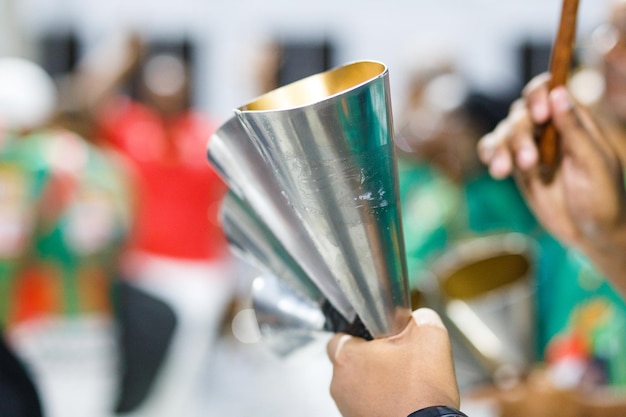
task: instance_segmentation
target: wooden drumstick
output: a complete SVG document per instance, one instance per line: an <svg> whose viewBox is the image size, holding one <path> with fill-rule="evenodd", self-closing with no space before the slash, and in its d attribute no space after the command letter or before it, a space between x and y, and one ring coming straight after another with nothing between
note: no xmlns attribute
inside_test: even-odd
<svg viewBox="0 0 626 417"><path fill-rule="evenodd" d="M549 89L551 90L556 87L561 86L566 84L572 61L575 40L579 0L563 0L560 23L556 38L552 49L550 65L551 80L549 84ZM539 149L540 163L545 166L552 168L556 166L558 159L558 141L556 129L553 124L549 122L544 128L540 136L538 145Z"/></svg>

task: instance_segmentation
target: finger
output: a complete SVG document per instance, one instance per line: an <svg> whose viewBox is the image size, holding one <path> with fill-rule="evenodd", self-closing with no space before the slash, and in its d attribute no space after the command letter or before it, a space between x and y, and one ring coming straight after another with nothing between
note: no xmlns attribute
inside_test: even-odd
<svg viewBox="0 0 626 417"><path fill-rule="evenodd" d="M429 308L422 308L415 310L412 314L415 323L418 327L427 326L438 327L436 328L447 329L438 313L433 310Z"/></svg>
<svg viewBox="0 0 626 417"><path fill-rule="evenodd" d="M499 149L507 146L507 141L510 135L510 123L508 117L507 118L499 122L495 129L480 139L477 145L477 149L480 160L486 165L490 165L494 156L495 156Z"/></svg>
<svg viewBox="0 0 626 417"><path fill-rule="evenodd" d="M545 72L540 74L533 77L525 86L522 91L522 96L526 98L533 94L533 93L539 89L547 89L551 78L551 74L549 72Z"/></svg>
<svg viewBox="0 0 626 417"><path fill-rule="evenodd" d="M359 341L364 342L365 341L359 338L355 338L350 335L342 333L337 333L330 339L327 345L327 354L332 363L335 364L335 361L339 354L344 348L346 344L351 343L359 343Z"/></svg>
<svg viewBox="0 0 626 417"><path fill-rule="evenodd" d="M447 329L438 313L431 309L427 308L421 308L413 312L413 320L407 328L402 337L410 339L415 343L415 347L420 349L424 352L430 352L430 357L434 358L445 359L440 355L446 355L451 348L451 345Z"/></svg>
<svg viewBox="0 0 626 417"><path fill-rule="evenodd" d="M495 133L491 132L486 135L482 137L479 141L477 145L477 151L479 158L481 162L487 165L490 163L497 149L501 144L501 141L499 141L499 137Z"/></svg>
<svg viewBox="0 0 626 417"><path fill-rule="evenodd" d="M550 119L550 110L548 97L549 93L548 86L551 77L549 73L544 73L537 76L530 81L523 90L522 95L527 103L528 108L533 122L537 124L544 124Z"/></svg>
<svg viewBox="0 0 626 417"><path fill-rule="evenodd" d="M488 164L491 175L495 178L503 178L511 174L515 166L523 170L527 170L538 164L539 157L534 138L534 125L529 113L525 99L518 99L512 105L507 119L500 122L494 131L482 138L478 145L478 154L483 163Z"/></svg>
<svg viewBox="0 0 626 417"><path fill-rule="evenodd" d="M562 139L562 145L564 154L573 156L573 162L580 164L591 163L595 156L603 156L611 154L612 151L608 142L604 135L597 126L590 115L581 108L576 105L572 97L564 87L557 87L550 94L550 100L554 115L553 119L556 127Z"/></svg>
<svg viewBox="0 0 626 417"><path fill-rule="evenodd" d="M509 175L512 169L511 156L507 154L510 152L508 142L510 139L511 132L509 119L507 118L499 123L495 129L490 133L484 136L477 145L477 149L479 157L483 163L487 165L492 176L499 178Z"/></svg>
<svg viewBox="0 0 626 417"><path fill-rule="evenodd" d="M513 156L515 165L522 170L527 170L537 165L539 158L539 154L534 137L535 126L532 120L528 109L527 104L524 100L517 100L511 107L510 115L511 133L511 137L508 143Z"/></svg>
<svg viewBox="0 0 626 417"><path fill-rule="evenodd" d="M489 170L490 174L493 178L500 179L504 178L510 175L513 171L514 166L510 150L506 147L501 147L497 149L489 165Z"/></svg>
<svg viewBox="0 0 626 417"><path fill-rule="evenodd" d="M516 148L515 153L515 164L522 170L527 170L536 166L539 161L539 153L534 140L530 134L526 134L519 137L519 139L514 142Z"/></svg>
<svg viewBox="0 0 626 417"><path fill-rule="evenodd" d="M440 316L433 310L426 308L420 308L413 313L414 324L413 329L409 334L413 351L418 353L420 357L425 359L420 362L419 369L413 369L423 375L428 375L428 379L432 386L437 388L439 395L445 394L446 398L441 400L445 404L459 407L459 395L457 387L451 342L448 332Z"/></svg>
<svg viewBox="0 0 626 417"><path fill-rule="evenodd" d="M413 320L415 325L412 330L408 325L405 333L414 335L408 337L414 337L418 343L423 343L428 339L428 346L422 346L422 349L428 350L432 348L442 353L446 353L450 348L450 342L447 329L438 313L431 309L427 308L421 308L413 311Z"/></svg>

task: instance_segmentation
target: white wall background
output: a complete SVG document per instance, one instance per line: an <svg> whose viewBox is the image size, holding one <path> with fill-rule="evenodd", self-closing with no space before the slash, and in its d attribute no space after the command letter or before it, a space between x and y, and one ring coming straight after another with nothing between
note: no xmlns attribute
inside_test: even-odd
<svg viewBox="0 0 626 417"><path fill-rule="evenodd" d="M23 38L62 25L75 28L88 43L122 28L134 27L146 34L179 36L186 35L193 37L200 48L198 106L222 118L229 116L232 108L248 101L259 93L254 82L255 51L273 36L312 39L333 38L337 47L335 58L337 64L360 59L374 59L384 62L389 67L394 107L401 103L409 67L427 57L425 49L450 50L457 55L460 66L478 89L490 92L506 89L515 79L518 71L514 48L523 39L552 39L556 31L561 4L559 0L318 0L308 2L283 0L0 0L0 55L24 50ZM579 39L604 19L610 0L581 0L579 16ZM22 37L15 35L16 28L22 28Z"/></svg>

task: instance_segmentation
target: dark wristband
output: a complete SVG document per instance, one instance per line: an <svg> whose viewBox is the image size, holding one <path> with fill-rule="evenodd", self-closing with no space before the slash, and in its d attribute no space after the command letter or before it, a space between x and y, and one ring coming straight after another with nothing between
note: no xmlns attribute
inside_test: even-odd
<svg viewBox="0 0 626 417"><path fill-rule="evenodd" d="M467 415L454 408L445 406L433 406L431 407L424 408L414 412L406 417L468 417Z"/></svg>

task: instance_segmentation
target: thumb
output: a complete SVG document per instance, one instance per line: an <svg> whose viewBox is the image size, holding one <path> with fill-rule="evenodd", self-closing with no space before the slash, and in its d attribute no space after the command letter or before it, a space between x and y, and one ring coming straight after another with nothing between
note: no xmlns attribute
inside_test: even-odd
<svg viewBox="0 0 626 417"><path fill-rule="evenodd" d="M410 335L414 348L421 359L419 367L419 372L426 381L431 393L438 403L458 408L460 402L451 342L448 332L440 316L433 310L426 308L421 308L413 312L413 317L415 324L414 330Z"/></svg>
<svg viewBox="0 0 626 417"><path fill-rule="evenodd" d="M415 325L410 333L408 337L414 340L412 341L423 346L425 339L429 342L424 346L421 347L424 349L433 350L432 354L437 357L443 353L451 349L450 337L447 329L438 313L431 309L427 308L421 308L413 311L413 320Z"/></svg>
<svg viewBox="0 0 626 417"><path fill-rule="evenodd" d="M446 329L441 318L438 313L433 310L429 308L422 308L415 310L412 314L415 323L418 327L429 326L437 327L445 330Z"/></svg>
<svg viewBox="0 0 626 417"><path fill-rule="evenodd" d="M421 308L413 311L413 326L406 326L413 329L406 334L408 338L421 347L420 348L431 352L432 357L440 357L442 353L451 349L450 337L446 328L439 314L433 310L428 308Z"/></svg>
<svg viewBox="0 0 626 417"><path fill-rule="evenodd" d="M333 365L334 365L339 354L346 344L351 344L366 343L366 340L356 337L354 337L348 334L342 333L337 333L330 339L327 345L327 354L329 358Z"/></svg>

